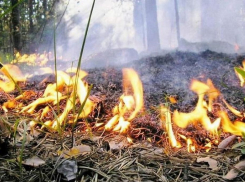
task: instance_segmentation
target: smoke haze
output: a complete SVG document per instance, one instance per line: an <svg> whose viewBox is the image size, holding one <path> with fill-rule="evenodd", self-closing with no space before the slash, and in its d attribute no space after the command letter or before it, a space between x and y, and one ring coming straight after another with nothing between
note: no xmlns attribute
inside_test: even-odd
<svg viewBox="0 0 245 182"><path fill-rule="evenodd" d="M245 42L244 30L245 20L245 0L230 1L226 0L192 0L184 1L178 0L179 21L180 29L180 42L179 49L185 51L200 52L209 49L219 52L233 53L239 51L234 47L238 44L240 52L244 52ZM85 57L110 49L127 48L133 48L139 53L147 51L147 41L152 38L147 36L146 31L152 31L146 25L145 21L146 17L144 2L145 0L105 0L101 1L97 0L95 6L89 31L84 54ZM57 31L57 45L58 55L63 56L63 58L68 60L77 59L79 55L88 18L92 4L92 0L64 1L56 10L61 14L65 12ZM175 50L178 46L174 1L172 0L156 0L157 14L157 20L150 20L158 23L160 42L161 49L170 50ZM66 10L64 9L69 2Z"/></svg>

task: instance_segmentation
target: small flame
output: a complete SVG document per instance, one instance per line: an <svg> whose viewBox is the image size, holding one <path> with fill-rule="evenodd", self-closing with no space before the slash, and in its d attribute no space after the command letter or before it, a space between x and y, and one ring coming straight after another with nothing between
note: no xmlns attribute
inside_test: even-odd
<svg viewBox="0 0 245 182"><path fill-rule="evenodd" d="M180 137L186 141L187 146L187 150L189 153L193 152L194 153L196 149L194 144L191 138L187 138L186 136L179 134Z"/></svg>
<svg viewBox="0 0 245 182"><path fill-rule="evenodd" d="M163 128L165 128L168 134L169 140L172 147L175 147L180 148L181 146L180 144L176 139L174 135L172 127L171 116L169 108L165 107L166 106L161 105L161 123Z"/></svg>
<svg viewBox="0 0 245 182"><path fill-rule="evenodd" d="M223 101L229 110L234 114L239 117L243 117L243 114L239 111L234 108L223 99Z"/></svg>
<svg viewBox="0 0 245 182"><path fill-rule="evenodd" d="M236 42L234 48L236 52L238 52L240 48L238 44Z"/></svg>
<svg viewBox="0 0 245 182"><path fill-rule="evenodd" d="M0 87L3 91L8 93L9 92L13 91L15 88L16 83L20 81L25 81L28 76L29 75L26 75L24 76L18 66L9 64L2 65L0 62L0 73L4 74L0 76L4 81L0 80Z"/></svg>
<svg viewBox="0 0 245 182"><path fill-rule="evenodd" d="M108 122L105 126L105 129L108 130L118 131L121 133L125 133L129 127L130 125L130 121L135 118L137 114L141 109L143 106L143 87L138 75L133 69L123 69L123 88L124 92L122 96L120 97L120 101L118 105L114 107L112 112L114 115ZM125 118L127 113L130 113L129 117Z"/></svg>
<svg viewBox="0 0 245 182"><path fill-rule="evenodd" d="M242 136L242 134L245 130L245 123L241 122L242 121L237 121L231 122L228 116L224 111L220 111L219 114L220 118L221 116L223 129L226 132L233 133L231 134Z"/></svg>
<svg viewBox="0 0 245 182"><path fill-rule="evenodd" d="M244 77L239 73L235 70L235 72L240 81L240 86L243 87L245 83ZM243 60L242 65L242 67L240 67L244 72L245 70L245 60Z"/></svg>

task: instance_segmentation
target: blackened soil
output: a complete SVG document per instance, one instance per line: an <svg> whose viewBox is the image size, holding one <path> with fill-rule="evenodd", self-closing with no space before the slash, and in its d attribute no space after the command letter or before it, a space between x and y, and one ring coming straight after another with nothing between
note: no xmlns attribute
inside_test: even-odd
<svg viewBox="0 0 245 182"><path fill-rule="evenodd" d="M115 99L122 94L122 68L132 68L137 71L142 81L144 89L145 108L167 102L166 101L166 96L175 96L178 100L178 104L171 106L175 109L183 110L187 111L193 109L197 100L197 95L190 90L189 87L192 79L195 79L206 82L209 77L212 80L214 84L221 92L223 97L232 105L242 111L244 108L244 101L245 93L244 88L241 88L239 80L235 74L234 69L235 66L241 66L245 55L228 54L219 53L208 51L200 53L178 52L174 52L163 55L153 56L143 58L117 68L92 69L88 70L89 74L87 78L88 83L93 84L92 94L97 94L105 96L105 100L108 102L115 102Z"/></svg>

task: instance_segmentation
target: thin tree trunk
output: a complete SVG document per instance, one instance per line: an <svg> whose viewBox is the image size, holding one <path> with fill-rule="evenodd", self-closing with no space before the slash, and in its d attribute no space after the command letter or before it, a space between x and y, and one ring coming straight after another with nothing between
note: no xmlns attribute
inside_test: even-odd
<svg viewBox="0 0 245 182"><path fill-rule="evenodd" d="M33 33L34 28L33 25L33 18L32 20L33 12L33 0L29 0L28 2L29 10L29 18L30 26L29 33Z"/></svg>
<svg viewBox="0 0 245 182"><path fill-rule="evenodd" d="M46 18L47 8L47 0L43 0L43 8L44 14L44 18Z"/></svg>
<svg viewBox="0 0 245 182"><path fill-rule="evenodd" d="M16 7L12 9L12 19L13 35L13 42L15 51L16 51L20 52L21 50L21 39L20 28L19 11L19 5L16 6ZM18 3L18 0L11 0L11 6L13 6Z"/></svg>
<svg viewBox="0 0 245 182"><path fill-rule="evenodd" d="M148 51L156 51L160 50L159 30L158 27L157 12L156 1L157 0L145 0L145 5L146 19L146 23L147 41L147 47Z"/></svg>
<svg viewBox="0 0 245 182"><path fill-rule="evenodd" d="M144 4L144 0L139 0L141 1L135 0L134 1L134 9L133 13L134 23L134 27L136 32L137 38L138 36L140 43L141 41L141 45L143 42L143 46L144 50L146 48L145 37L145 29L144 16L145 8Z"/></svg>
<svg viewBox="0 0 245 182"><path fill-rule="evenodd" d="M177 37L178 47L180 44L180 31L179 16L178 1L179 0L174 0L175 10L176 25Z"/></svg>

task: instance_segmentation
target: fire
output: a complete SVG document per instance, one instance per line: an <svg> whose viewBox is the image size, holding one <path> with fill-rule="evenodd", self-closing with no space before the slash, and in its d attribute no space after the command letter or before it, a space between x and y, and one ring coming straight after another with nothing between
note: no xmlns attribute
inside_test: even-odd
<svg viewBox="0 0 245 182"><path fill-rule="evenodd" d="M118 105L114 107L113 112L114 115L108 122L105 126L105 129L108 130L118 131L121 133L125 133L129 127L130 125L130 121L134 119L143 106L143 87L140 79L137 73L132 69L123 69L123 87L124 93L120 98L119 104ZM126 118L125 114L131 114Z"/></svg>
<svg viewBox="0 0 245 182"><path fill-rule="evenodd" d="M212 111L212 104L213 100L217 98L219 96L219 92L213 85L211 81L212 80L208 80L206 84L202 82L195 80L193 80L191 86L191 90L198 94L198 101L196 107L193 112L187 113L182 113L175 110L173 115L173 119L175 123L176 124L180 127L182 128L186 128L192 122L195 126L199 121L204 127L204 128L212 133L217 135L217 131L220 124L220 118L218 118L213 122L211 122L211 121L207 114L208 114L208 110ZM204 99L205 94L206 95L207 95L209 99L209 103L207 103Z"/></svg>
<svg viewBox="0 0 245 182"><path fill-rule="evenodd" d="M240 81L240 86L243 87L245 83L245 80L243 76L235 70L235 72ZM242 67L240 67L244 72L245 70L245 59L242 63Z"/></svg>
<svg viewBox="0 0 245 182"><path fill-rule="evenodd" d="M233 134L235 135L242 136L242 132L243 134L245 130L245 123L241 122L242 121L237 121L231 122L228 116L224 111L220 111L219 114L222 119L222 127L224 132L228 132Z"/></svg>
<svg viewBox="0 0 245 182"><path fill-rule="evenodd" d="M79 118L86 117L91 112L94 105L94 104L88 97L87 101L86 98L88 91L88 84L84 83L82 80L87 74L87 73L81 70L79 71L78 80L76 76L76 75L72 77L66 73L62 71L57 71L57 82L53 84L49 84L46 88L42 97L36 100L30 104L24 107L22 107L21 113L30 113L30 114L34 113L35 109L40 105L51 103L53 105L54 105L60 102L61 100L66 99L66 105L63 112L58 116L56 120L52 122L52 128L56 128L59 122L60 126L66 119L69 113L77 102L77 97L80 102L82 105L84 101L85 103L83 109L81 113L78 117ZM50 112L50 107L47 106L43 109L40 120L41 119L46 115L49 110ZM18 100L24 97L23 94L22 95L17 97ZM50 121L46 122L45 123L45 124L50 125ZM67 96L70 95L69 97ZM74 100L75 97L75 102Z"/></svg>
<svg viewBox="0 0 245 182"><path fill-rule="evenodd" d="M171 114L169 108L165 107L166 106L161 105L161 112L160 114L161 118L161 122L162 128L165 128L168 134L169 140L172 147L175 147L180 148L181 146L181 145L176 139L174 135L174 133L172 127Z"/></svg>
<svg viewBox="0 0 245 182"><path fill-rule="evenodd" d="M28 65L35 65L42 66L46 65L46 64L48 61L48 55L47 53L39 54L34 54L26 55L28 54L21 55L18 51L15 55L16 58L10 63L26 63Z"/></svg>
<svg viewBox="0 0 245 182"><path fill-rule="evenodd" d="M25 81L28 76L29 75L23 75L21 71L18 66L9 64L6 64L4 65L0 63L0 73L2 73L2 75L0 75L0 78L3 80L0 80L0 88L5 92L10 92L14 90L17 83L17 82L24 81Z"/></svg>
<svg viewBox="0 0 245 182"><path fill-rule="evenodd" d="M234 48L236 52L238 52L240 48L238 44L236 42Z"/></svg>

